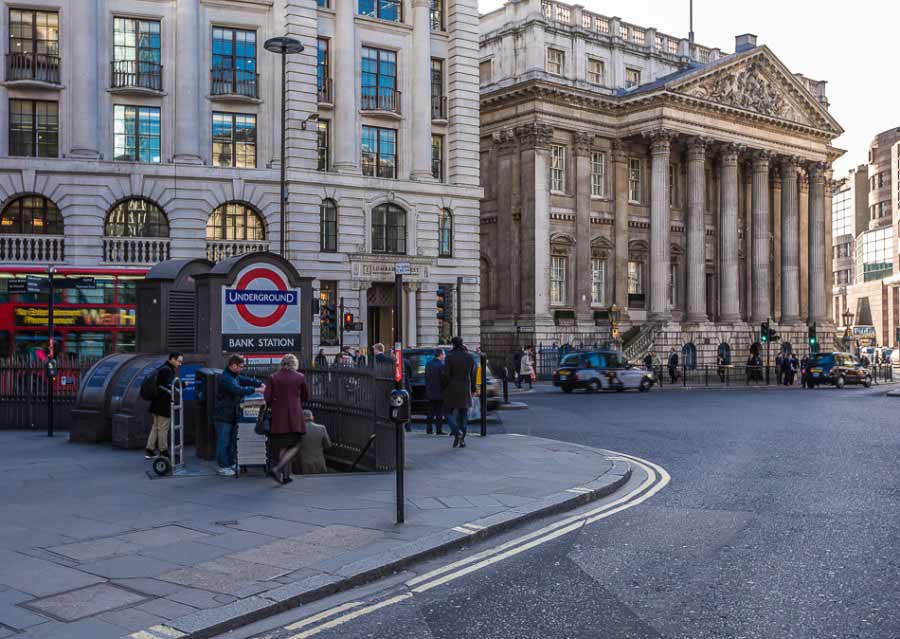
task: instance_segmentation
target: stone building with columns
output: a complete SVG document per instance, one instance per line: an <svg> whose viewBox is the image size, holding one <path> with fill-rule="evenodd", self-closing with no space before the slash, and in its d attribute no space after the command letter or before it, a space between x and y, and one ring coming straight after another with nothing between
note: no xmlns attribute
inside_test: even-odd
<svg viewBox="0 0 900 639"><path fill-rule="evenodd" d="M675 345L691 362L712 363L721 351L742 362L767 317L796 351L806 347L807 322L816 322L824 349L831 341L830 164L841 154L831 143L843 130L829 113L824 84L790 72L768 47L757 45L755 35L739 36L732 54L559 2L511 2L481 18L481 171L485 192L481 210L482 333L495 350L532 342L602 342L610 337L609 308L620 307L626 354L634 356L653 345L658 352Z"/></svg>
<svg viewBox="0 0 900 639"><path fill-rule="evenodd" d="M0 303L9 302L5 282L15 267L54 265L71 269L96 269L138 277L160 259L219 257L262 249L277 250L284 234L287 256L313 283L326 311L314 327L314 345L336 352L339 299L364 327L362 333L347 333L345 343L351 346L393 341L394 263L409 262L411 270L403 296L406 344L430 345L459 332L470 342L479 339L478 283L462 289L462 326L456 326L456 314L438 308L438 290L451 300L459 277L477 281L479 228L477 39L479 18L475 0L32 0L25 3L3 0L0 40L5 65L0 95ZM281 131L281 59L263 48L266 39L284 34L301 40L305 52L287 57L287 128ZM282 160L287 163L287 212L285 229L280 228L279 181ZM130 350L134 338L126 331L99 350ZM97 345L78 349L73 338L70 351L97 355ZM286 138L286 159L281 157L281 137Z"/></svg>

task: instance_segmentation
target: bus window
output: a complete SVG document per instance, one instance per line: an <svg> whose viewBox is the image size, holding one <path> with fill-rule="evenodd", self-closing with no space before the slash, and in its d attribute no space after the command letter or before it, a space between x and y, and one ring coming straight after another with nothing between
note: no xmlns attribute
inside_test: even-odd
<svg viewBox="0 0 900 639"><path fill-rule="evenodd" d="M113 278L95 277L95 288L79 290L70 288L68 298L68 303L73 304L114 304L114 298L115 282Z"/></svg>
<svg viewBox="0 0 900 639"><path fill-rule="evenodd" d="M117 336L117 340L116 351L122 353L131 353L136 352L136 334L133 332L120 331Z"/></svg>
<svg viewBox="0 0 900 639"><path fill-rule="evenodd" d="M69 355L88 358L99 358L111 351L112 343L112 335L109 333L91 332L69 332L66 341L66 351Z"/></svg>
<svg viewBox="0 0 900 639"><path fill-rule="evenodd" d="M22 356L27 356L38 361L43 361L47 358L48 335L46 330L41 332L22 331L22 332L17 331L15 335L15 355ZM61 334L55 332L55 355L61 355L63 346L63 338Z"/></svg>
<svg viewBox="0 0 900 639"><path fill-rule="evenodd" d="M136 295L137 282L144 278L135 278L119 276L118 281L118 304L123 305L127 305L136 304L137 294Z"/></svg>

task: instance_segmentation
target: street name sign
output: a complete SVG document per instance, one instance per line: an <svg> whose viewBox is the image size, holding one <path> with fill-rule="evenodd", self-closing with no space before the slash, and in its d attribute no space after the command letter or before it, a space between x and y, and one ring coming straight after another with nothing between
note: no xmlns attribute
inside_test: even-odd
<svg viewBox="0 0 900 639"><path fill-rule="evenodd" d="M407 262L400 262L395 264L395 275L411 275L411 264Z"/></svg>

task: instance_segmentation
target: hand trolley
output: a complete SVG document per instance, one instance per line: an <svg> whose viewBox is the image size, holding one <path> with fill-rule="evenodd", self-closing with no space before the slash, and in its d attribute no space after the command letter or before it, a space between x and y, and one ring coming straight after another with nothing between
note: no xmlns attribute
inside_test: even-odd
<svg viewBox="0 0 900 639"><path fill-rule="evenodd" d="M161 477L170 473L174 476L186 474L184 459L184 425L183 382L176 376L170 389L162 389L170 394L170 401L169 458L161 454L153 460L153 471Z"/></svg>

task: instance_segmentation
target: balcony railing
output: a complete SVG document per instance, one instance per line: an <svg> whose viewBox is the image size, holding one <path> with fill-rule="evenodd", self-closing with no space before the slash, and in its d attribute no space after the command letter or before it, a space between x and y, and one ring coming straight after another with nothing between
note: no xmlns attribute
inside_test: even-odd
<svg viewBox="0 0 900 639"><path fill-rule="evenodd" d="M31 52L15 52L6 54L6 81L36 81L54 84L60 84L60 57L55 55L40 54Z"/></svg>
<svg viewBox="0 0 900 639"><path fill-rule="evenodd" d="M394 89L381 88L376 90L364 87L363 91L370 91L361 95L361 109L364 111L382 111L401 114L401 92Z"/></svg>
<svg viewBox="0 0 900 639"><path fill-rule="evenodd" d="M317 102L320 104L324 103L327 104L333 104L333 80L330 78L325 78L321 84L317 86Z"/></svg>
<svg viewBox="0 0 900 639"><path fill-rule="evenodd" d="M170 258L170 240L166 238L127 238L103 237L103 256L102 261L109 264L132 265L152 265Z"/></svg>
<svg viewBox="0 0 900 639"><path fill-rule="evenodd" d="M111 88L135 88L156 91L162 91L162 65L155 62L128 60L111 61Z"/></svg>
<svg viewBox="0 0 900 639"><path fill-rule="evenodd" d="M440 96L432 95L431 100L431 111L433 120L447 120L447 96Z"/></svg>
<svg viewBox="0 0 900 639"><path fill-rule="evenodd" d="M259 74L254 72L240 69L221 68L211 70L211 95L215 96L234 95L257 99L259 94Z"/></svg>
<svg viewBox="0 0 900 639"><path fill-rule="evenodd" d="M52 235L0 235L0 262L7 263L50 264L57 264L65 261L64 242L64 237Z"/></svg>
<svg viewBox="0 0 900 639"><path fill-rule="evenodd" d="M217 262L230 257L255 252L269 250L269 241L255 241L249 240L245 241L235 240L207 240L206 245L207 260Z"/></svg>

